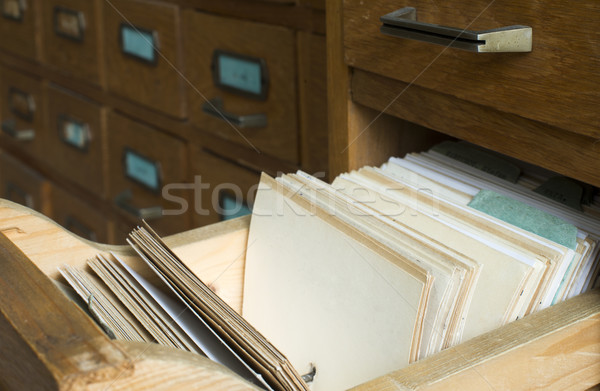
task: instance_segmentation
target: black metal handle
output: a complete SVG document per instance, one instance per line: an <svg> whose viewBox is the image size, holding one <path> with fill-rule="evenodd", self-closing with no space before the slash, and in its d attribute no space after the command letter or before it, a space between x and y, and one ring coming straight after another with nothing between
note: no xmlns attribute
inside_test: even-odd
<svg viewBox="0 0 600 391"><path fill-rule="evenodd" d="M261 128L267 126L267 115L262 113L258 114L239 115L227 112L223 108L223 102L221 98L217 97L204 103L203 108L203 112L214 117L230 123L240 128Z"/></svg>
<svg viewBox="0 0 600 391"><path fill-rule="evenodd" d="M31 129L25 129L17 130L17 125L15 120L9 119L2 122L1 126L2 132L15 139L21 141L32 141L35 137L35 130Z"/></svg>
<svg viewBox="0 0 600 391"><path fill-rule="evenodd" d="M154 220L159 218L163 216L163 211L161 206L153 206L140 208L133 205L132 202L133 196L131 190L127 189L115 197L115 202L118 207L132 215L140 219L149 220Z"/></svg>
<svg viewBox="0 0 600 391"><path fill-rule="evenodd" d="M517 25L481 31L474 31L426 23L417 21L417 13L414 7L405 7L381 17L380 19L383 24L380 30L383 34L403 38L442 45L474 52L530 52L532 48L532 27Z"/></svg>

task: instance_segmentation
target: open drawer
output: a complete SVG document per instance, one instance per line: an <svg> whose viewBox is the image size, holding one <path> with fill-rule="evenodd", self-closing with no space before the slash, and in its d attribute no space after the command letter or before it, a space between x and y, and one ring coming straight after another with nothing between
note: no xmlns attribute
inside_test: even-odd
<svg viewBox="0 0 600 391"><path fill-rule="evenodd" d="M132 266L137 269L132 251L125 247L100 245L79 238L37 213L7 201L0 200L0 290L0 345L2 349L0 364L0 386L7 389L161 389L241 390L254 388L226 369L199 356L156 345L112 341L73 303L68 300L49 280L58 278L57 267L65 263L82 267L87 259L101 252L116 251ZM460 389L585 389L600 382L600 292L596 290L532 315L360 386L358 390L404 389ZM213 288L235 309L240 310L243 291L244 256L250 219L245 217L170 236L165 240L200 278L212 281L217 278Z"/></svg>

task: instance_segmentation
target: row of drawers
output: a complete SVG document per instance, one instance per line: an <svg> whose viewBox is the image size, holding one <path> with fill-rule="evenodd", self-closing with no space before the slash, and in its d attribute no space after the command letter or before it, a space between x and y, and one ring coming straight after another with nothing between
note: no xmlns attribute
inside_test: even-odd
<svg viewBox="0 0 600 391"><path fill-rule="evenodd" d="M134 223L141 218L156 220L157 229L165 233L173 233L218 221L223 214L217 210L225 195L233 196L234 208L239 203L252 204L252 185L258 182L259 172L243 167L205 151L199 146L188 143L159 129L136 121L62 88L5 68L2 72L2 88L2 96L7 104L1 104L2 131L0 141L7 148L28 157L52 173L65 178L95 198L106 204L125 219ZM37 197L16 195L28 195L26 180L23 186L10 185L1 196L27 204L23 200ZM43 212L44 207L32 205ZM1 171L13 171L2 167Z"/></svg>
<svg viewBox="0 0 600 391"><path fill-rule="evenodd" d="M10 53L40 61L48 68L72 78L92 83L114 94L176 119L189 119L191 124L199 129L215 133L231 141L293 163L299 162L298 127L298 53L306 52L299 45L307 41L303 36L311 34L286 28L207 14L166 2L141 0L114 0L110 2L97 0L55 0L35 1L6 0L2 2L3 12L0 16L0 48ZM316 56L325 56L323 39L322 52Z"/></svg>

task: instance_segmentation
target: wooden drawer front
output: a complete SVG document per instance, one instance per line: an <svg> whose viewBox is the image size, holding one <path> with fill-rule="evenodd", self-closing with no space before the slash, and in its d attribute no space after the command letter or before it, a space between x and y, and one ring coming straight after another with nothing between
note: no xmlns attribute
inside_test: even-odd
<svg viewBox="0 0 600 391"><path fill-rule="evenodd" d="M51 199L52 209L52 219L66 229L85 239L101 243L109 243L111 237L112 223L105 215L84 201L72 195L61 188L54 186L52 189Z"/></svg>
<svg viewBox="0 0 600 391"><path fill-rule="evenodd" d="M105 45L107 64L108 88L115 93L172 116L182 118L186 116L184 85L184 80L181 76L181 43L179 27L179 8L174 5L153 1L116 0L104 3L105 31Z"/></svg>
<svg viewBox="0 0 600 391"><path fill-rule="evenodd" d="M20 73L1 66L0 71L1 99L1 127L0 136L2 142L36 156L42 151L45 136L44 121L44 105L41 80Z"/></svg>
<svg viewBox="0 0 600 391"><path fill-rule="evenodd" d="M194 88L189 88L190 118L195 126L242 145L290 162L298 162L298 150L295 57L295 36L293 31L285 28L198 13L185 10L184 25L186 40L186 73ZM266 126L257 123L245 126L237 123L243 116L266 115ZM219 59L214 61L216 73L212 69L213 58ZM229 117L227 122L219 112ZM216 111L217 113L209 114L205 111ZM215 106L210 105L207 100L211 101ZM217 80L222 87L217 86Z"/></svg>
<svg viewBox="0 0 600 391"><path fill-rule="evenodd" d="M103 64L101 46L100 16L102 3L98 0L43 0L43 26L44 30L43 41L45 50L44 55L44 61L49 65L73 77L88 81L97 85L101 85L103 76Z"/></svg>
<svg viewBox="0 0 600 391"><path fill-rule="evenodd" d="M600 118L597 114L600 100L600 57L597 50L600 40L596 32L600 14L600 3L594 0L579 1L575 8L572 3L556 0L542 3L499 0L493 2L478 0L466 4L455 0L441 3L419 0L378 0L366 2L359 0L346 0L344 10L345 58L349 65L448 94L452 96L553 125L571 131L595 137L600 137ZM533 51L529 53L476 53L382 35L379 17L407 6L416 7L418 21L478 31L512 25L525 25L533 28Z"/></svg>
<svg viewBox="0 0 600 391"><path fill-rule="evenodd" d="M189 211L180 204L181 197L187 199L188 195L180 185L179 190L169 190L163 198L163 186L175 183L187 183L187 152L183 142L162 132L131 120L118 114L110 113L108 125L109 155L109 184L110 198L121 213L133 219L144 210L151 215L147 220L163 234L175 233L189 228ZM163 213L150 213L156 207L162 208Z"/></svg>
<svg viewBox="0 0 600 391"><path fill-rule="evenodd" d="M106 197L106 121L104 108L75 94L56 86L50 86L47 90L48 112L48 122L46 128L48 132L48 141L46 151L48 158L48 165L73 181L100 197Z"/></svg>
<svg viewBox="0 0 600 391"><path fill-rule="evenodd" d="M48 214L50 210L49 195L49 184L40 174L32 170L16 159L4 152L0 151L0 197L21 204L45 214Z"/></svg>
<svg viewBox="0 0 600 391"><path fill-rule="evenodd" d="M14 54L32 59L39 59L40 55L40 38L39 23L41 0L0 0L0 48L8 51Z"/></svg>
<svg viewBox="0 0 600 391"><path fill-rule="evenodd" d="M260 173L234 163L194 146L191 153L192 171L195 181L204 184L200 198L197 193L194 198L200 204L195 206L193 226L203 226L243 215L251 210L260 178ZM199 191L198 186L195 191Z"/></svg>

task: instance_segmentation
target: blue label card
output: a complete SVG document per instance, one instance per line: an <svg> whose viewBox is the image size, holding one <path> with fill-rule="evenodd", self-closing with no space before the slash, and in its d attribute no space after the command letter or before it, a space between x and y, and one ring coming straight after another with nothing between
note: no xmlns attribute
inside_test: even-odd
<svg viewBox="0 0 600 391"><path fill-rule="evenodd" d="M265 99L267 94L268 81L266 65L264 60L239 54L216 50L213 54L213 77L216 85L228 91L242 95L260 99Z"/></svg>
<svg viewBox="0 0 600 391"><path fill-rule="evenodd" d="M63 117L60 121L60 131L61 137L65 143L69 144L69 145L81 150L87 150L89 144L90 138L90 134L89 127L87 124L71 119L67 119Z"/></svg>
<svg viewBox="0 0 600 391"><path fill-rule="evenodd" d="M156 54L156 41L155 32L134 27L129 25L121 24L121 39L122 49L124 53L149 63L155 63L157 59Z"/></svg>
<svg viewBox="0 0 600 391"><path fill-rule="evenodd" d="M221 216L223 221L232 219L240 217L251 214L252 212L250 208L241 202L240 202L234 197L227 193L223 193L221 196Z"/></svg>
<svg viewBox="0 0 600 391"><path fill-rule="evenodd" d="M126 176L138 183L153 191L158 191L160 188L160 172L159 163L146 158L129 149L125 151L124 163Z"/></svg>

